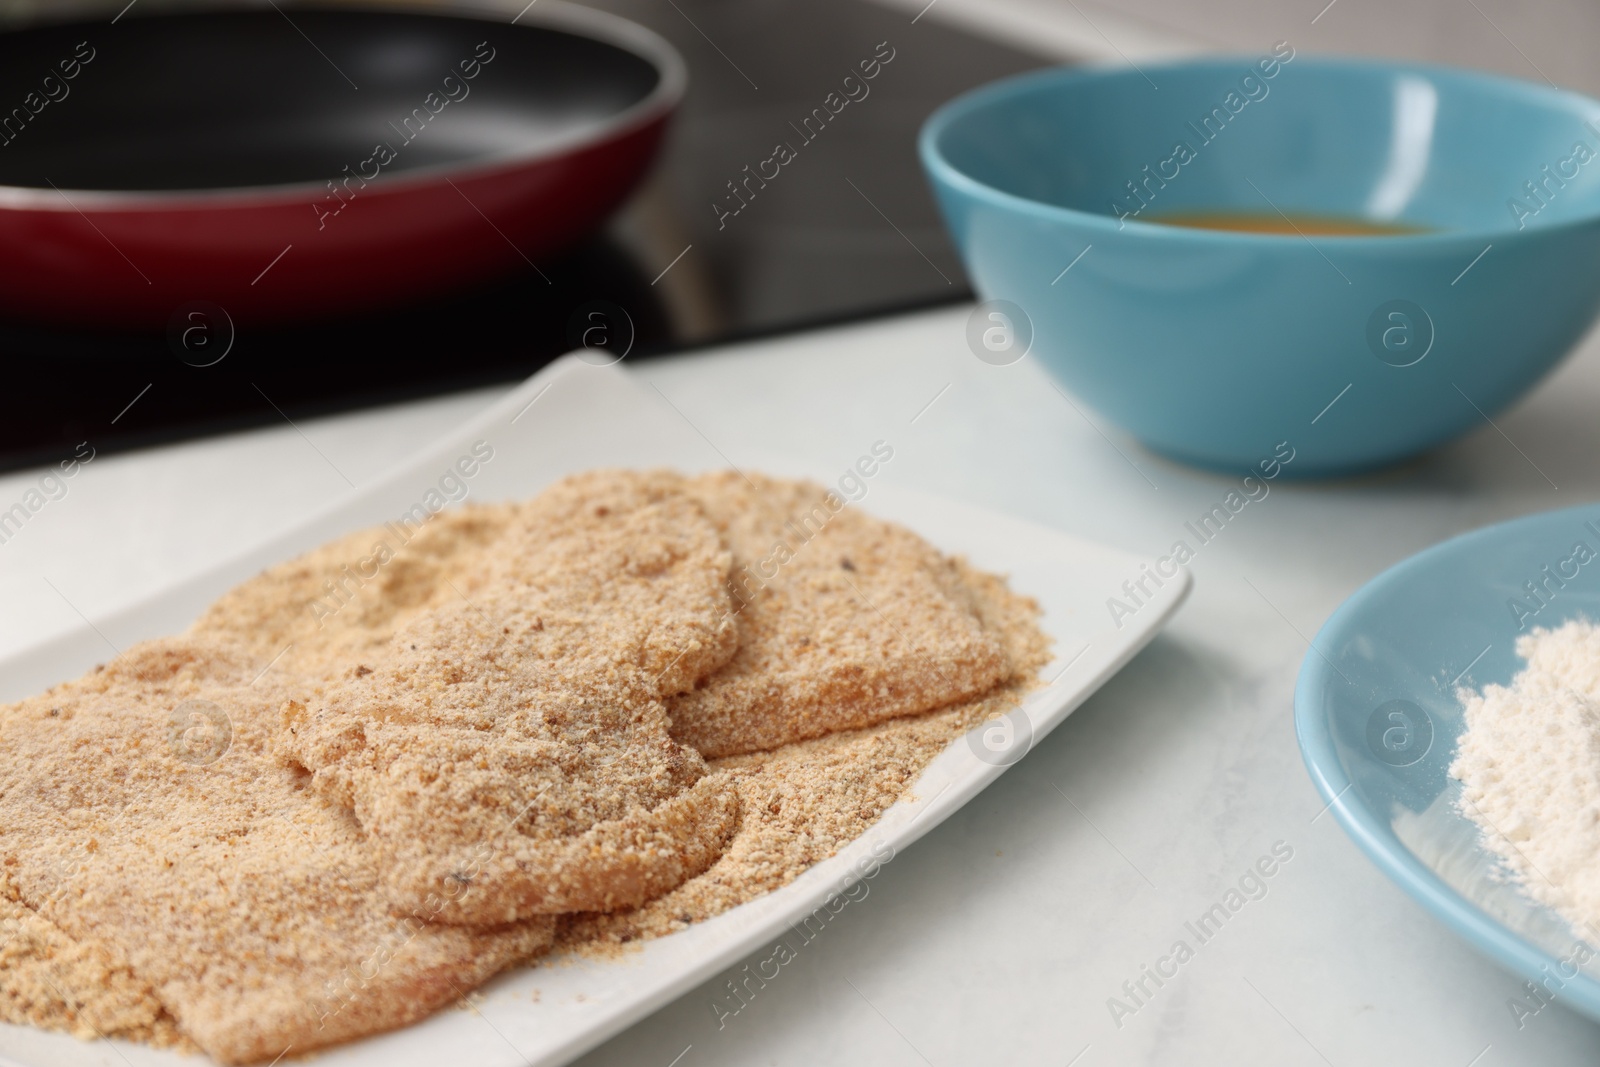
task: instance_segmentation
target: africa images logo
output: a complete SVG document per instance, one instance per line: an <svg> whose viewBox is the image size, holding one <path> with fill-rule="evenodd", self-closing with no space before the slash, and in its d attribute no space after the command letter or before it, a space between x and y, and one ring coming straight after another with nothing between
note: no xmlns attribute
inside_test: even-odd
<svg viewBox="0 0 1600 1067"><path fill-rule="evenodd" d="M1187 138L1176 141L1169 156L1160 160L1152 167L1148 163L1141 168L1142 177L1125 182L1128 196L1127 204L1113 197L1109 211L1117 217L1120 230L1128 218L1135 218L1144 211L1166 185L1180 177L1183 168L1199 157L1200 152L1223 132L1230 121L1241 114L1250 103L1265 100L1271 91L1268 84L1296 55L1294 48L1285 40L1275 44L1271 55L1261 57L1242 74L1235 89L1228 92L1221 102L1199 118L1198 124L1192 120L1187 123L1187 130L1193 134L1193 141Z"/></svg>
<svg viewBox="0 0 1600 1067"><path fill-rule="evenodd" d="M398 147L387 139L375 145L371 155L353 168L349 165L344 166L341 179L327 181L328 195L311 205L318 222L318 231L326 227L328 219L335 217L373 180L398 159L401 151L421 134L433 120L452 103L460 103L468 97L472 88L466 83L479 76L483 67L494 61L497 52L486 40L478 44L472 57L460 60L457 66L459 77L454 73L444 76L438 90L430 91L419 106L402 119L399 126L389 123L399 136Z"/></svg>
<svg viewBox="0 0 1600 1067"><path fill-rule="evenodd" d="M788 123L797 135L798 146L786 139L774 145L771 156L756 163L754 169L748 164L742 168L741 175L726 182L727 194L711 205L718 222L718 230L725 229L728 219L740 214L768 183L777 179L784 168L799 158L799 150L813 142L850 104L865 101L872 90L869 84L897 54L887 40L876 45L873 56L859 61L855 70L843 76L839 89L829 91L820 104L800 119L800 124Z"/></svg>

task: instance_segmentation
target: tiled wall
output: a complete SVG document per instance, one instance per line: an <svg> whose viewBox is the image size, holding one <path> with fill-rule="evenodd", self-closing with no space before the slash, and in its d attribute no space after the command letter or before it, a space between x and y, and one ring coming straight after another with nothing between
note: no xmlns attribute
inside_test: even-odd
<svg viewBox="0 0 1600 1067"><path fill-rule="evenodd" d="M1286 38L1299 50L1397 57L1470 66L1556 84L1600 96L1600 0L1334 0L1330 7L1326 0L991 0L998 6L1026 8L1031 17L1055 18L1083 29L1086 20L1116 36L1116 25L1130 20L1189 36L1219 49L1254 52ZM122 8L127 0L0 0L0 19L49 12ZM170 5L171 0L144 0L146 6ZM901 7L916 0L887 0ZM755 3L759 0L727 0L731 4Z"/></svg>
<svg viewBox="0 0 1600 1067"><path fill-rule="evenodd" d="M1105 7L1159 25L1169 27L1231 50L1256 51L1279 39L1289 39L1298 49L1406 58L1471 66L1600 94L1600 0L1336 0L1329 8L1324 0L1119 0ZM1070 13L1068 0L1051 0ZM1092 18L1095 7L1084 6Z"/></svg>

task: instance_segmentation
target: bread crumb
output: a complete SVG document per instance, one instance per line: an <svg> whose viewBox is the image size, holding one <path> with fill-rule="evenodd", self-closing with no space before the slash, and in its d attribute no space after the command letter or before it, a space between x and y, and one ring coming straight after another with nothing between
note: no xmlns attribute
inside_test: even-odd
<svg viewBox="0 0 1600 1067"><path fill-rule="evenodd" d="M1038 604L1010 591L1002 580L953 560L951 576L963 586L985 630L997 640L1009 665L1006 680L982 697L923 714L781 746L775 750L713 760L710 766L739 792L744 819L723 857L703 874L639 908L605 915L589 914L564 917L557 935L557 946L580 953L607 955L629 942L665 936L782 887L866 832L895 801L910 799L915 780L939 754L978 725L1017 706L1039 683L1039 671L1049 660L1050 639L1037 627Z"/></svg>
<svg viewBox="0 0 1600 1067"><path fill-rule="evenodd" d="M818 486L762 477L600 471L564 480L530 503L465 506L425 522L358 531L252 578L220 598L183 636L142 643L76 681L0 710L0 1019L95 1037L120 1037L242 1064L403 1025L450 1004L476 1011L472 990L501 968L530 960L556 939L575 954L619 956L783 886L864 834L954 740L1023 699L1049 656L1035 603L901 528L831 504L820 522ZM449 867L490 816L546 778L560 800L534 810L530 841L566 846L598 826L624 829L599 842L603 863L575 854L557 897L510 869ZM459 881L451 903L416 921L417 888L446 870ZM328 992L386 945L385 963L329 1016ZM559 907L610 907L501 925L541 894ZM747 580L775 535L792 549L775 579ZM538 868L546 853L502 849Z"/></svg>

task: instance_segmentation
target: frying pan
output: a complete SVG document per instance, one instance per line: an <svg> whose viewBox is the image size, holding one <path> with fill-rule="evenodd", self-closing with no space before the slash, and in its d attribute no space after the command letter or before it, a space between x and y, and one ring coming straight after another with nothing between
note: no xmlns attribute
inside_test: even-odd
<svg viewBox="0 0 1600 1067"><path fill-rule="evenodd" d="M182 308L210 302L241 323L299 320L409 302L538 264L594 229L626 196L648 167L687 81L683 63L667 43L642 27L604 13L545 0L516 18L489 8L299 4L279 0L264 7L206 7L148 14L133 6L113 21L54 23L0 35L0 316L123 328L164 327Z"/></svg>

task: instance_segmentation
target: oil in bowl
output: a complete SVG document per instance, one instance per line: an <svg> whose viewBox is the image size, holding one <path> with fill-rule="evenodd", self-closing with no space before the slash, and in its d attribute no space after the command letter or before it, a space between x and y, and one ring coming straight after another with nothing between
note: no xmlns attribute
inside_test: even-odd
<svg viewBox="0 0 1600 1067"><path fill-rule="evenodd" d="M1433 228L1403 222L1370 220L1365 218L1306 214L1255 213L1218 211L1169 213L1146 217L1145 221L1168 226L1256 234L1300 236L1401 236L1435 232Z"/></svg>

